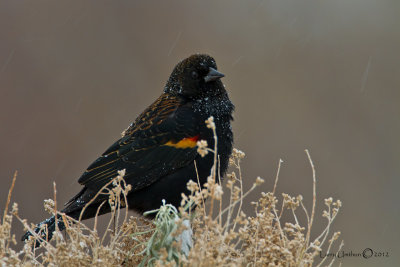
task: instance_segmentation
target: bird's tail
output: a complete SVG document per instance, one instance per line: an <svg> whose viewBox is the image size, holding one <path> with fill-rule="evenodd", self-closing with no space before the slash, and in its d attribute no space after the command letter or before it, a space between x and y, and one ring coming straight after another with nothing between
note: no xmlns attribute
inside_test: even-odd
<svg viewBox="0 0 400 267"><path fill-rule="evenodd" d="M35 227L34 232L39 235L40 239L36 241L35 246L35 247L39 247L42 242L51 240L53 234L56 229L56 221L55 216L53 216L49 218L40 223ZM57 215L57 225L59 230L61 231L65 229L65 225L62 219L61 215ZM33 236L34 234L28 231L22 236L21 240L23 241L28 240L30 236Z"/></svg>
<svg viewBox="0 0 400 267"><path fill-rule="evenodd" d="M107 213L111 211L110 205L102 205L102 203L108 199L98 197L95 202L90 205L86 207L84 213L81 215L82 210L89 201L89 200L93 198L93 192L90 191L85 187L72 199L67 203L65 208L60 212L76 220L81 219L83 220ZM29 232L29 231L24 234L22 238L22 242L26 240L35 233L39 235L40 239L35 243L35 247L38 247L44 241L50 241L56 228L56 220L54 215L48 219L38 224L33 231L34 233ZM61 231L65 229L65 226L61 215L59 213L57 216L57 225L59 230Z"/></svg>
<svg viewBox="0 0 400 267"><path fill-rule="evenodd" d="M22 236L21 241L25 241L29 239L29 237L34 235L34 233L38 234L40 238L38 238L34 246L37 247L44 241L49 241L52 239L54 231L56 230L56 221L55 216L53 216L36 225L35 230L34 228L33 233L29 231ZM67 203L65 204L66 206L61 212L75 219L79 218L80 211L81 211L84 201L78 201L86 191L86 187L84 187L78 194ZM62 217L58 213L57 218L58 229L61 231L65 229L65 226Z"/></svg>

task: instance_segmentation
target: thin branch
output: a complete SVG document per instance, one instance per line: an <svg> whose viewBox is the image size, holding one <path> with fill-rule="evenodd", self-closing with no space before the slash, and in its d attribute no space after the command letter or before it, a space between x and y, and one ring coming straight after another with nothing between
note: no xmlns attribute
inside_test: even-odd
<svg viewBox="0 0 400 267"><path fill-rule="evenodd" d="M8 207L10 203L11 199L11 197L15 184L18 173L18 171L15 171L13 177L10 189L9 190L7 199L4 212L3 219L3 224L6 222L4 221L6 216L8 212Z"/></svg>
<svg viewBox="0 0 400 267"><path fill-rule="evenodd" d="M306 245L308 245L309 244L311 229L313 222L315 214L316 204L316 174L314 165L308 150L306 149L305 151L307 155L312 169L313 183L313 199L312 210L310 220L308 224L308 230L306 236Z"/></svg>
<svg viewBox="0 0 400 267"><path fill-rule="evenodd" d="M283 160L281 159L279 159L278 167L275 180L274 186L272 194L275 195L276 190L279 177L281 165L283 162Z"/></svg>

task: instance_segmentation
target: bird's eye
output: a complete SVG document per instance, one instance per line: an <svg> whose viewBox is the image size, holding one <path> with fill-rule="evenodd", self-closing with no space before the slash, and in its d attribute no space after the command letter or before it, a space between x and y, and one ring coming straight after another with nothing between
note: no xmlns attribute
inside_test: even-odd
<svg viewBox="0 0 400 267"><path fill-rule="evenodd" d="M195 71L194 70L191 74L191 75L193 79L197 79L199 76L197 72Z"/></svg>

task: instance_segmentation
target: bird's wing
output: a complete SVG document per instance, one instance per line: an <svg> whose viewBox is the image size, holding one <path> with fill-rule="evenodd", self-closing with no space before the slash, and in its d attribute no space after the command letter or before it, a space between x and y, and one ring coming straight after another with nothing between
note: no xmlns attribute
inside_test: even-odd
<svg viewBox="0 0 400 267"><path fill-rule="evenodd" d="M98 190L118 175L116 171L126 169L125 180L132 185L132 191L136 191L149 185L165 175L189 164L196 158L197 154L196 142L199 137L199 132L193 111L187 105L183 105L178 98L163 95L139 116L133 124L123 133L123 137L113 144L103 155L90 165L77 182L83 185L94 190Z"/></svg>

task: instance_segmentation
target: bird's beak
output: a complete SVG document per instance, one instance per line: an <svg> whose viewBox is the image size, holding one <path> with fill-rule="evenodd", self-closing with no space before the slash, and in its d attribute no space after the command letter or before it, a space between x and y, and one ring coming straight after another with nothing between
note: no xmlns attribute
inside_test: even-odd
<svg viewBox="0 0 400 267"><path fill-rule="evenodd" d="M215 69L211 67L210 66L208 74L204 77L205 82L215 81L216 80L225 76L225 75L220 72L219 72Z"/></svg>

